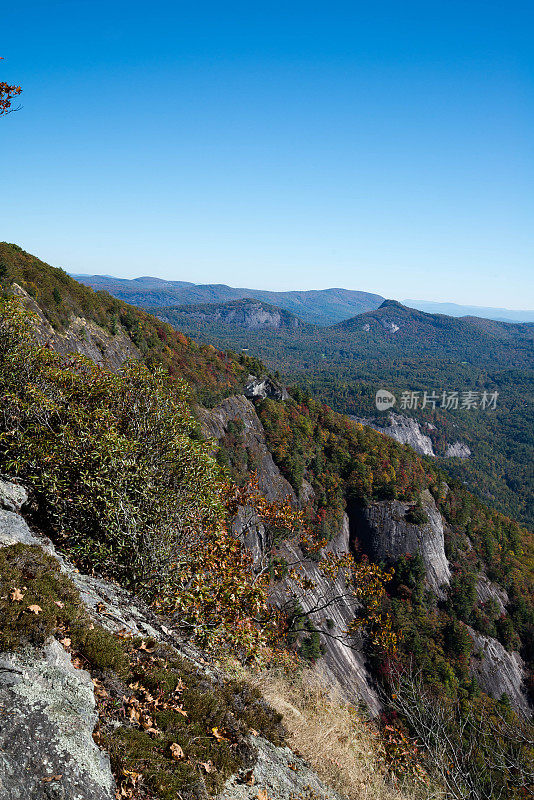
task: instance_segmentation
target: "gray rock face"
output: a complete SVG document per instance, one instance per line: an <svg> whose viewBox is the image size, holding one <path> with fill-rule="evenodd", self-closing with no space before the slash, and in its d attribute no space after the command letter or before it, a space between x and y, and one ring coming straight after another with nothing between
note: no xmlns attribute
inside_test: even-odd
<svg viewBox="0 0 534 800"><path fill-rule="evenodd" d="M92 734L97 718L92 682L87 672L74 668L67 653L57 641L51 639L43 649L29 647L21 653L0 653L0 800L114 800L114 784L107 755L95 745ZM42 546L59 561L62 569L74 582L87 609L93 618L110 631L152 637L172 647L201 673L214 680L214 686L224 685L224 677L195 649L130 593L109 582L79 573L57 553L48 539L30 531L23 519L13 512L2 511L6 534L0 546L20 542ZM231 777L220 796L221 800L256 799L261 789L272 800L316 799L340 800L296 754L286 747L276 747L259 735L249 741L258 755L253 768L254 782L251 787L240 773Z"/></svg>
<svg viewBox="0 0 534 800"><path fill-rule="evenodd" d="M254 781L252 785L246 783L242 776L233 776L226 784L219 796L219 800L257 800L261 788L271 800L343 800L337 793L325 786L305 762L288 748L276 747L259 736L251 741L257 752L257 760L253 770Z"/></svg>
<svg viewBox="0 0 534 800"><path fill-rule="evenodd" d="M198 307L181 307L181 312L194 319L211 322L219 321L225 324L251 329L271 328L278 329L283 328L292 330L303 326L302 321L291 314L253 299L245 299L238 302L233 302L218 304L211 304ZM167 316L163 307L159 315L163 320Z"/></svg>
<svg viewBox="0 0 534 800"><path fill-rule="evenodd" d="M339 582L332 584L324 578L313 561L305 559L298 545L285 543L280 553L290 562L302 562L301 573L312 581L316 587L303 595L302 589L289 581L284 581L273 591L272 600L279 605L284 604L292 593L296 593L304 611L309 611L318 605L321 598L342 597L327 609L317 615L310 614L310 618L323 628L326 615L332 620L334 627L321 639L326 652L320 663L334 684L338 684L343 695L351 702L363 701L375 715L381 707L372 686L362 653L342 642L354 615L354 602L347 597L346 587ZM199 409L204 434L219 439L223 437L229 421L239 418L244 422L244 442L254 455L258 466L258 480L260 489L269 501L289 498L293 504L303 506L313 498L313 487L304 480L300 497L298 501L292 487L281 474L266 446L264 430L251 402L243 397L232 397L225 400L214 410ZM258 571L263 567L271 546L265 527L250 508L240 508L233 524L233 529L250 550L253 556L254 568ZM349 552L349 523L346 514L339 535L328 546L340 554Z"/></svg>
<svg viewBox="0 0 534 800"><path fill-rule="evenodd" d="M298 573L309 579L314 587L305 592L292 580L286 579L273 590L273 601L282 606L292 596L297 597L302 609L318 629L324 631L320 639L325 652L318 663L322 671L329 679L332 684L338 686L342 695L351 703L363 702L373 717L379 713L381 706L365 664L365 660L357 641L348 638L347 631L355 616L356 602L348 592L344 580L340 577L334 582L324 577L313 560L305 558L298 544L285 543L280 548L280 555L290 563L299 562ZM345 514L341 529L336 537L329 543L327 550L337 555L343 555L349 552L349 520Z"/></svg>
<svg viewBox="0 0 534 800"><path fill-rule="evenodd" d="M475 588L477 594L477 598L480 603L485 603L491 600L495 601L498 604L501 614L506 614L506 606L509 602L509 598L506 591L492 582L484 575L480 575L477 581Z"/></svg>
<svg viewBox="0 0 534 800"><path fill-rule="evenodd" d="M0 508L10 511L15 512L19 511L28 500L27 493L23 487L8 481L0 477Z"/></svg>
<svg viewBox="0 0 534 800"><path fill-rule="evenodd" d="M243 443L251 455L257 468L259 487L266 498L271 501L288 498L296 505L296 496L290 484L281 474L266 446L264 429L251 401L242 396L234 396L225 399L220 405L213 409L198 408L197 412L201 422L202 431L206 437L221 440L227 432L229 421L241 420L244 424L243 437Z"/></svg>
<svg viewBox="0 0 534 800"><path fill-rule="evenodd" d="M30 545L37 544L41 544L40 540L30 531L24 519L16 513L0 509L0 547L21 543Z"/></svg>
<svg viewBox="0 0 534 800"><path fill-rule="evenodd" d="M352 508L351 519L352 533L358 540L365 551L369 552L373 560L394 560L403 555L420 555L425 566L427 583L438 597L444 597L443 586L449 584L451 574L444 547L444 533L443 520L430 493L426 489L421 496L422 505L428 517L428 523L419 525L408 522L404 516L411 506L396 500L375 502L364 508Z"/></svg>
<svg viewBox="0 0 534 800"><path fill-rule="evenodd" d="M464 443L459 441L448 445L445 452L445 457L452 458L452 457L457 458L465 459L471 457L471 451L469 447Z"/></svg>
<svg viewBox="0 0 534 800"><path fill-rule="evenodd" d="M391 333L397 332L401 327L391 320L381 319L379 321L383 328Z"/></svg>
<svg viewBox="0 0 534 800"><path fill-rule="evenodd" d="M92 683L88 672L73 667L70 657L57 641L51 640L42 651L30 647L17 654L12 653L0 655L0 704L2 711L0 730L0 796L5 800L110 800L114 797L114 782L108 758L93 742L92 733L97 721L97 715Z"/></svg>
<svg viewBox="0 0 534 800"><path fill-rule="evenodd" d="M523 678L524 674L522 660L518 653L509 653L497 640L483 635L468 627L468 629L475 646L474 653L471 659L470 670L484 691L495 699L499 699L503 694L507 695L513 707L521 714L528 716L532 713L523 689Z"/></svg>
<svg viewBox="0 0 534 800"><path fill-rule="evenodd" d="M366 418L350 417L361 424L371 427L378 432L390 437L402 444L407 444L418 453L422 455L435 456L432 441L428 436L423 433L419 424L415 419L399 414L389 412L388 414L380 417Z"/></svg>
<svg viewBox="0 0 534 800"><path fill-rule="evenodd" d="M283 401L289 399L289 395L286 389L269 377L261 378L254 376L249 376L249 380L244 389L244 393L247 398L255 399L259 398L263 399L270 398Z"/></svg>
<svg viewBox="0 0 534 800"><path fill-rule="evenodd" d="M91 321L81 318L73 318L65 332L61 333L54 330L42 312L38 305L22 287L14 283L13 288L15 295L21 298L37 319L35 330L39 343L47 345L62 355L66 355L70 353L78 353L87 357L96 363L115 371L119 370L126 360L133 358L138 359L140 355L139 351L127 335L122 331L113 336Z"/></svg>

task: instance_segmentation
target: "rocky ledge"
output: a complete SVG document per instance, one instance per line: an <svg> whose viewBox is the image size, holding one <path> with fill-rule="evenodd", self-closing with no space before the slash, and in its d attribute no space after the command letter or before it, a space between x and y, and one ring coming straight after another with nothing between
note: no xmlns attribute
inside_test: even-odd
<svg viewBox="0 0 534 800"><path fill-rule="evenodd" d="M40 647L29 645L0 653L0 798L7 800L115 800L115 782L108 756L93 740L93 731L98 720L98 708L95 696L95 684L99 684L81 664L72 660L68 647L52 636ZM161 619L128 592L112 583L79 573L72 565L58 554L49 539L30 529L20 512L28 498L22 487L0 479L0 548L24 545L37 546L58 561L62 572L74 583L85 608L96 624L120 637L131 636L150 637L167 647L214 687L225 685L225 677L199 652L180 637L169 622ZM297 797L307 800L343 800L328 788L300 757L284 746L277 746L260 735L250 735L248 747L253 759L244 773L238 772L229 777L220 794L220 800L251 800L258 797L267 797L271 800L292 800ZM208 794L200 779L194 796L201 800L207 800Z"/></svg>

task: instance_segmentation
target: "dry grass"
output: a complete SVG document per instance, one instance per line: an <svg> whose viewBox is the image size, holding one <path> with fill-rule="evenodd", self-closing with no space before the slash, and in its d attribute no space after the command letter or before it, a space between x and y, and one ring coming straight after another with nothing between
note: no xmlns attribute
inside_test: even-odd
<svg viewBox="0 0 534 800"><path fill-rule="evenodd" d="M379 756L379 737L372 723L329 690L316 672L308 668L291 679L285 675L272 671L266 671L250 678L257 684L268 703L282 715L289 746L303 756L324 782L349 800L412 800L435 797L425 786L397 787L387 780Z"/></svg>

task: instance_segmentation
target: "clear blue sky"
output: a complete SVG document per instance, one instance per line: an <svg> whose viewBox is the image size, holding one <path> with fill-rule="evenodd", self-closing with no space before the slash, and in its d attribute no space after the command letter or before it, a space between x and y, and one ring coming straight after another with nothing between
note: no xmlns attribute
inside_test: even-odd
<svg viewBox="0 0 534 800"><path fill-rule="evenodd" d="M378 292L384 295L534 309L534 3L465 0L374 2L161 2L18 1L2 8L0 79L23 84L22 111L0 119L0 236L69 271L133 277L143 275L274 289L344 287Z"/></svg>

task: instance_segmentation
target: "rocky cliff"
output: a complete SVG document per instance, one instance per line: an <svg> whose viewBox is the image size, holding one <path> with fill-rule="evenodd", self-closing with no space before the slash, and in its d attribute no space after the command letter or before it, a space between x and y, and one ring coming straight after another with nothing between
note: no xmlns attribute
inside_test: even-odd
<svg viewBox="0 0 534 800"><path fill-rule="evenodd" d="M425 566L427 583L438 597L445 598L445 588L449 584L451 574L445 551L443 520L431 494L426 490L421 497L422 505L427 518L426 522L419 524L412 523L406 517L412 505L395 500L374 502L366 506L353 506L350 511L351 533L365 552L369 553L373 560L391 562L403 555L420 555Z"/></svg>
<svg viewBox="0 0 534 800"><path fill-rule="evenodd" d="M298 563L301 576L308 578L313 587L304 593L300 587L291 580L285 580L273 590L273 601L282 606L291 598L297 598L302 608L313 624L325 631L321 636L324 653L318 664L350 702L363 702L374 715L378 712L380 705L361 650L353 643L347 644L347 631L354 617L354 602L348 595L346 587L339 578L335 583L330 582L320 573L315 562L305 556L296 542L286 542L279 549L279 553L289 564ZM256 466L260 490L268 500L282 500L288 497L294 505L310 503L313 498L313 488L305 481L299 500L290 484L281 474L266 446L264 430L252 403L243 396L234 396L226 399L213 410L198 409L205 435L221 440L227 431L229 424L239 418L244 424L243 446L249 451ZM265 527L250 508L241 507L234 521L234 531L251 550L256 568L261 568L269 554L271 543ZM329 544L329 549L341 555L350 552L349 520L345 514L340 531ZM328 611L313 611L328 604ZM325 617L329 619L330 629L326 632Z"/></svg>
<svg viewBox="0 0 534 800"><path fill-rule="evenodd" d="M114 800L117 784L108 755L97 743L93 734L103 708L97 697L107 696L102 681L109 687L117 683L122 692L120 678L109 671L96 673L70 653L70 640L51 637L41 646L23 643L18 649L0 652L0 703L2 714L0 729L0 798L6 800ZM173 654L187 663L189 672L198 675L207 689L222 692L227 679L213 667L204 656L181 639L170 622L159 618L130 594L114 584L80 573L59 555L47 538L30 529L20 511L27 498L22 488L3 480L0 484L0 548L15 549L24 546L43 550L60 565L61 571L74 585L85 608L95 623L120 638L141 637L165 645L169 660ZM297 797L308 799L342 800L337 794L326 786L301 758L286 746L274 744L254 730L248 737L246 769L228 776L220 794L221 800L236 798L251 800L259 796L287 800ZM200 776L193 792L185 795L203 800L209 795ZM142 774L132 771L119 774L119 779L141 780ZM2 584L2 592L16 588ZM120 797L132 796L127 789Z"/></svg>
<svg viewBox="0 0 534 800"><path fill-rule="evenodd" d="M471 674L475 677L482 689L490 696L498 699L506 695L515 709L524 716L531 716L532 710L527 701L523 682L524 678L524 667L519 654L514 652L510 653L496 640L468 628L469 632L474 644L474 650L470 665Z"/></svg>
<svg viewBox="0 0 534 800"><path fill-rule="evenodd" d="M267 328L278 330L282 329L289 330L305 327L305 323L295 315L285 310L254 299L246 298L222 303L210 303L195 305L188 305L166 308L154 307L153 312L161 319L177 326L187 320L194 320L199 322L218 323L228 326L255 330Z"/></svg>
<svg viewBox="0 0 534 800"><path fill-rule="evenodd" d="M14 283L13 290L14 294L22 299L26 305L35 316L35 330L39 342L50 347L60 354L78 353L107 368L115 371L119 369L126 360L133 358L138 359L140 354L138 349L124 331L120 330L113 336L93 322L82 317L73 317L64 332L58 332L51 326L38 305L24 289Z"/></svg>
<svg viewBox="0 0 534 800"><path fill-rule="evenodd" d="M432 441L429 436L423 433L420 425L415 419L399 414L389 412L388 414L380 417L366 418L350 417L360 423L371 427L375 430L394 439L400 443L409 445L413 450L422 455L435 456Z"/></svg>

